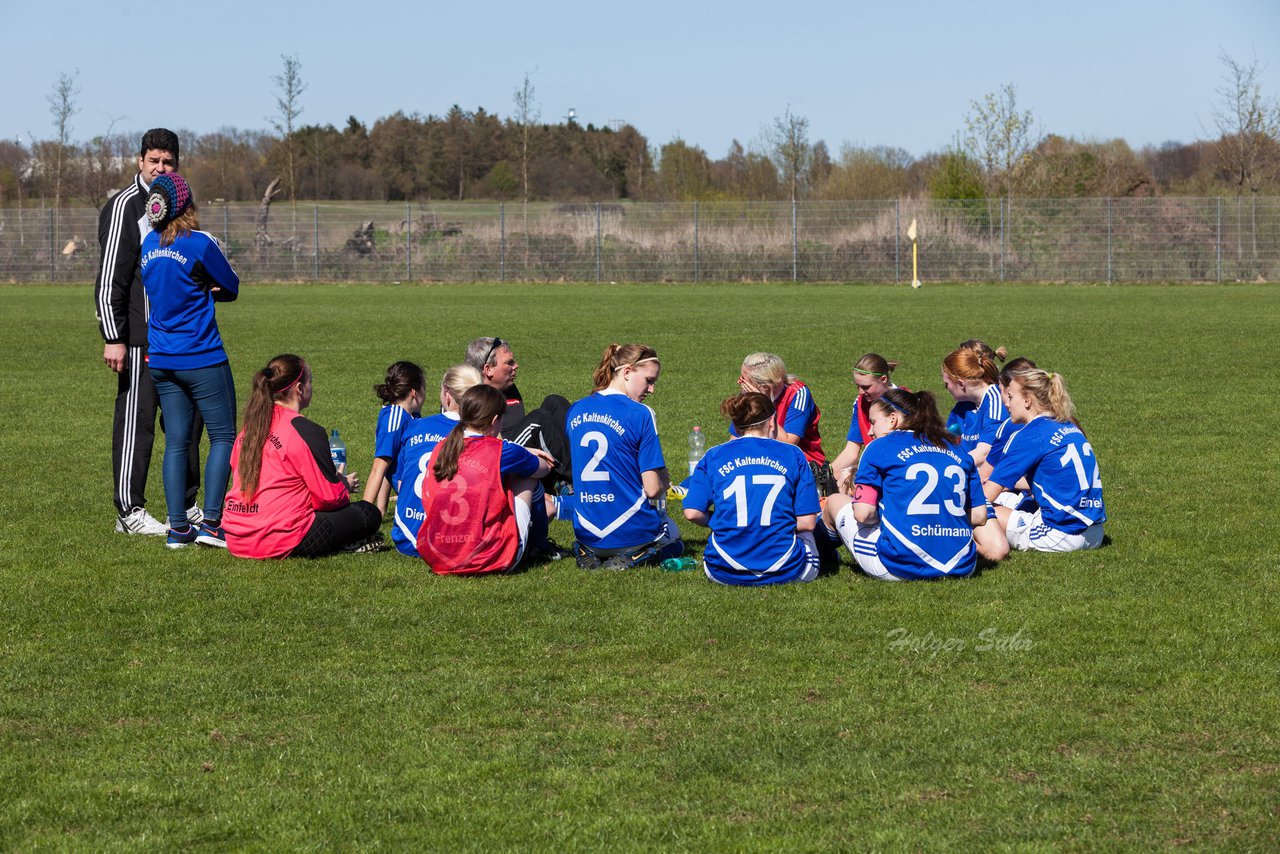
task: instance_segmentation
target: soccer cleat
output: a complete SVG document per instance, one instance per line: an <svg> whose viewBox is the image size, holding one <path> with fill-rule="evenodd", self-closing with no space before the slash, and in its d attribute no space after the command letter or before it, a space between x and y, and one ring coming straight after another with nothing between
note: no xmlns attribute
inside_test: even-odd
<svg viewBox="0 0 1280 854"><path fill-rule="evenodd" d="M154 518L143 507L137 507L117 519L116 528L116 533L157 536L162 536L169 532L167 526Z"/></svg>
<svg viewBox="0 0 1280 854"><path fill-rule="evenodd" d="M678 500L682 501L686 496L688 491L687 488L679 484L671 484L667 491L667 500Z"/></svg>
<svg viewBox="0 0 1280 854"><path fill-rule="evenodd" d="M168 529L166 543L166 547L173 549L183 548L196 542L199 529L193 526L188 525L184 530L178 530Z"/></svg>
<svg viewBox="0 0 1280 854"><path fill-rule="evenodd" d="M202 545L220 548L227 548L224 532L220 524L211 524L207 522L202 522L199 528L196 538L196 542Z"/></svg>
<svg viewBox="0 0 1280 854"><path fill-rule="evenodd" d="M386 547L385 538L380 532L374 534L367 538L350 543L342 547L340 551L344 553L360 554L367 553L374 553L383 551Z"/></svg>
<svg viewBox="0 0 1280 854"><path fill-rule="evenodd" d="M557 561L571 556L570 552L562 548L550 538L541 543L536 544L530 543L525 553L529 559L541 562L548 562Z"/></svg>
<svg viewBox="0 0 1280 854"><path fill-rule="evenodd" d="M194 505L186 510L187 519L192 526L200 526L204 521L204 515L201 509L198 506Z"/></svg>

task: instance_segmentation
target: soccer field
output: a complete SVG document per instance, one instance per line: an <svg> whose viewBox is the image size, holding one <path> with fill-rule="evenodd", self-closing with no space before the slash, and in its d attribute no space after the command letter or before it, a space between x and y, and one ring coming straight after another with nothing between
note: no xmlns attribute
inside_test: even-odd
<svg viewBox="0 0 1280 854"><path fill-rule="evenodd" d="M255 286L218 311L243 409L252 373L278 352L297 351L315 368L314 421L343 431L353 470L368 472L377 402L371 390L394 359L418 361L434 384L477 335L511 340L528 405L553 392L577 399L608 341L640 341L656 347L664 363L653 406L673 473L685 468L685 435L698 423L715 443L727 435L718 411L749 351L775 351L813 388L828 456L842 449L853 397L852 362L869 350L902 362L895 381L945 397L939 361L958 341L976 336L1064 375L1102 469L1110 543L1092 554L1016 555L968 580L896 585L870 581L849 567L811 584L760 590L718 588L696 573L583 573L569 559L504 578L439 578L397 553L260 563L113 533L109 433L115 379L103 365L87 285L0 287L0 349L7 374L0 388L0 850L416 848L484 850L1095 848L1166 847L1273 849L1280 843L1280 538L1275 531L1278 451L1274 343L1280 336L1280 291L1270 287L651 285ZM149 508L163 516L159 441L148 486ZM688 526L684 535L700 555L706 532ZM567 545L571 529L556 521L551 536Z"/></svg>

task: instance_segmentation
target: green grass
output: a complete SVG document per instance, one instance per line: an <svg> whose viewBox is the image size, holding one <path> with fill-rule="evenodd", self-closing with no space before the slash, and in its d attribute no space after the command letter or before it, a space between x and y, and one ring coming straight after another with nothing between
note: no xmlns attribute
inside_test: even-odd
<svg viewBox="0 0 1280 854"><path fill-rule="evenodd" d="M581 573L569 560L502 579L437 578L396 553L263 563L111 533L109 420L115 381L101 364L88 286L0 288L0 776L0 850L397 848L476 849L1123 849L1176 847L1270 850L1280 844L1280 676L1274 343L1280 336L1280 292L1266 287L726 286L254 286L219 312L243 402L250 374L278 351L300 352L316 369L315 421L343 429L354 468L367 472L377 403L370 389L393 359L413 358L437 378L475 335L513 339L526 400L584 394L602 346L612 339L651 342L665 359L654 405L673 469L683 464L684 435L698 422L718 441L725 429L716 412L747 351L774 350L815 389L829 455L842 448L852 396L851 363L869 349L902 361L898 382L940 392L939 360L958 341L976 335L1065 375L1102 466L1111 544L1093 554L1016 556L968 581L886 586L843 569L809 585L761 591L718 588L693 573ZM153 509L163 508L158 446L149 489Z"/></svg>

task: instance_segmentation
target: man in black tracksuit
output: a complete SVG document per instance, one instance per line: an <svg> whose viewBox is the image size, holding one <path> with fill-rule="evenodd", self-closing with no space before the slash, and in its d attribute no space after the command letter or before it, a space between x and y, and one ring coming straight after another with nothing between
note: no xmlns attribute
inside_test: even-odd
<svg viewBox="0 0 1280 854"><path fill-rule="evenodd" d="M145 509L145 490L155 431L157 396L146 360L149 305L139 273L140 242L149 226L144 213L150 183L157 175L177 170L180 144L176 135L167 129L150 129L142 138L138 174L129 186L113 195L99 213L99 237L101 264L95 287L95 311L104 343L103 362L119 375L113 430L114 501L118 515L116 529L120 533L166 535L167 525L156 520ZM197 416L193 429L193 447L189 455L188 506L193 505L198 483L198 444L202 423Z"/></svg>

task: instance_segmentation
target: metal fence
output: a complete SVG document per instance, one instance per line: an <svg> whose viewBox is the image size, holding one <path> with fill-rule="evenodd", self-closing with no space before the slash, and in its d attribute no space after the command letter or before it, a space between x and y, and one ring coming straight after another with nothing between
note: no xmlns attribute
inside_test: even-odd
<svg viewBox="0 0 1280 854"><path fill-rule="evenodd" d="M1106 199L837 202L521 204L470 203L274 205L264 231L254 204L204 203L201 209L202 228L217 235L241 277L252 281L723 281L910 282L912 273L908 223L918 221L920 276L924 281L1209 282L1280 282L1280 198L1166 198ZM44 208L0 208L0 282L87 282L95 278L98 262L96 210Z"/></svg>

